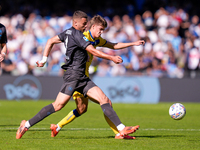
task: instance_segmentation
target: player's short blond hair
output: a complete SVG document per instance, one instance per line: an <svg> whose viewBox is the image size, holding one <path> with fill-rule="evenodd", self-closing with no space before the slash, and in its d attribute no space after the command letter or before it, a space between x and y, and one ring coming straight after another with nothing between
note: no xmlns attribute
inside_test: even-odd
<svg viewBox="0 0 200 150"><path fill-rule="evenodd" d="M104 27L105 29L107 26L107 22L102 16L98 15L95 16L90 20L89 29L93 26L92 25L96 24L94 25L100 25Z"/></svg>
<svg viewBox="0 0 200 150"><path fill-rule="evenodd" d="M78 10L74 12L73 16L73 20L76 19L86 18L87 20L88 17L86 13L82 11Z"/></svg>

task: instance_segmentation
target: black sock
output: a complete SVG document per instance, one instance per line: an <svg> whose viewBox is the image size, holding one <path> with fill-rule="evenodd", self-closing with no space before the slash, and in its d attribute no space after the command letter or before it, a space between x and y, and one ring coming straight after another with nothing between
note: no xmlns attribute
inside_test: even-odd
<svg viewBox="0 0 200 150"><path fill-rule="evenodd" d="M116 127L120 124L121 124L121 122L119 118L116 113L110 105L111 104L107 103L102 105L101 106L101 107L105 115L113 122Z"/></svg>
<svg viewBox="0 0 200 150"><path fill-rule="evenodd" d="M30 125L32 126L37 123L39 122L51 114L55 112L54 108L52 104L50 104L46 106L41 109L34 117L29 120Z"/></svg>

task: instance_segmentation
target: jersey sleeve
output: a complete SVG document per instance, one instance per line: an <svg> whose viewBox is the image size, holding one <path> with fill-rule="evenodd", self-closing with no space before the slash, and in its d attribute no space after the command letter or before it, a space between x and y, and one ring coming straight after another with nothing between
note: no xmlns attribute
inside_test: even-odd
<svg viewBox="0 0 200 150"><path fill-rule="evenodd" d="M107 41L101 37L99 37L100 42L99 43L97 46L102 47L107 43Z"/></svg>
<svg viewBox="0 0 200 150"><path fill-rule="evenodd" d="M85 36L82 32L77 32L75 36L78 46L82 48L83 49L85 49L88 45L92 44L90 42Z"/></svg>
<svg viewBox="0 0 200 150"><path fill-rule="evenodd" d="M65 31L60 33L59 35L58 33L58 36L63 43L65 39L66 34L65 36L66 31L65 29Z"/></svg>

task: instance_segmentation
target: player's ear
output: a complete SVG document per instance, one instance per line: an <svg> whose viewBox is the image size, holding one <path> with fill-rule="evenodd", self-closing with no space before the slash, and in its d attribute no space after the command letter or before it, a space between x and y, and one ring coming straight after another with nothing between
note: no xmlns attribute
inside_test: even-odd
<svg viewBox="0 0 200 150"><path fill-rule="evenodd" d="M77 26L77 22L78 22L75 18L73 21L74 26Z"/></svg>
<svg viewBox="0 0 200 150"><path fill-rule="evenodd" d="M95 24L94 23L91 27L93 30L95 28Z"/></svg>

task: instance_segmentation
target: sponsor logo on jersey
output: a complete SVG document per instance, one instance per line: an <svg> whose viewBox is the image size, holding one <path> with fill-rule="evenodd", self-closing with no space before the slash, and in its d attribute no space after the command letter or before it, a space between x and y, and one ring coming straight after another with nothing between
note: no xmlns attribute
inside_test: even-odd
<svg viewBox="0 0 200 150"><path fill-rule="evenodd" d="M90 41L84 36L83 39L86 41Z"/></svg>
<svg viewBox="0 0 200 150"><path fill-rule="evenodd" d="M71 30L67 30L66 33L67 34L71 35L72 31Z"/></svg>

